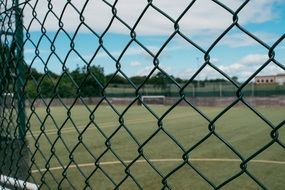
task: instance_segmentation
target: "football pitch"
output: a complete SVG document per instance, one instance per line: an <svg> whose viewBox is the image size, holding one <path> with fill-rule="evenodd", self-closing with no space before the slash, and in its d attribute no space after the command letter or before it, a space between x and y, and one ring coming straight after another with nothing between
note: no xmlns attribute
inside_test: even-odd
<svg viewBox="0 0 285 190"><path fill-rule="evenodd" d="M253 176L269 189L283 189L285 176L285 152L283 147L275 143L251 159L242 170L240 166L242 162L240 156L246 160L273 140L270 135L272 128L248 108L244 107L234 107L228 111L214 122L215 132L209 132L209 121L213 121L224 108L220 107L199 107L206 117L202 116L190 106L178 106L165 115L166 111L171 107L166 106L150 105L152 113L142 106L121 106L114 105L114 109L106 105L102 105L95 109L95 105L89 105L87 109L85 106L75 106L71 109L63 107L37 108L33 111L27 110L29 129L26 137L31 151L32 177L28 180L41 185L45 189L55 189L59 186L63 189L82 189L89 185L94 189L114 189L115 186L120 185L120 189L160 189L164 186L173 189L212 189L221 185L232 177L239 176L225 185L222 189L262 189L249 175ZM281 107L268 108L262 107L257 107L258 112L271 123L276 126L284 120L285 108ZM278 138L281 142L285 143L285 128L281 127L278 131ZM228 143L228 147L222 140Z"/></svg>

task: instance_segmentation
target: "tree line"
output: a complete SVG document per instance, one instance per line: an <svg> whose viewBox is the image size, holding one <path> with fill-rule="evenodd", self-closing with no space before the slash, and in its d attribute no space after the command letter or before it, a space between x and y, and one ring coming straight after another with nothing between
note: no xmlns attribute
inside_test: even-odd
<svg viewBox="0 0 285 190"><path fill-rule="evenodd" d="M147 76L133 76L129 78L125 78L120 74L114 74L114 73L105 75L103 67L93 65L87 68L86 66L80 67L78 66L75 70L71 71L66 71L60 74L57 74L51 71L48 71L44 73L39 72L34 68L30 68L25 64L25 75L27 80L25 90L27 95L32 98L37 96L41 96L43 98L49 98L55 96L59 96L63 98L76 97L74 96L89 97L93 97L101 95L105 85L108 83L108 85L114 88L119 87L131 87L131 83L137 86L143 84L152 86L153 88L157 88L166 89L168 85L173 83L173 80L180 84L187 83L187 80L172 76L173 75L167 76L160 72L156 73L147 80ZM213 80L203 80L199 81L195 80L191 82L194 86L202 86L206 83L213 82L226 82L222 79L215 79Z"/></svg>

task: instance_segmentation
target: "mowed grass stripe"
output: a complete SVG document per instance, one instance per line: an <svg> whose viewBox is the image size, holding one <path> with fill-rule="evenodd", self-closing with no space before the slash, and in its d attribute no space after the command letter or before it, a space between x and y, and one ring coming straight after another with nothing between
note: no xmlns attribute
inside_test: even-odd
<svg viewBox="0 0 285 190"><path fill-rule="evenodd" d="M241 160L239 159L218 158L217 158L193 158L188 160L191 162L241 162ZM250 163L254 163L271 164L278 164L285 165L285 161L262 160L250 160ZM157 162L177 162L184 161L183 159L175 158L171 158L169 159L150 159L149 161L154 163ZM75 164L69 166L68 168L70 169L78 167L82 168L86 167L90 167L96 165L93 163L82 163L84 164L79 164L75 165ZM100 162L99 165L110 165L123 164L119 161L109 161L105 162ZM62 170L66 168L67 166L62 167L60 166L58 167L52 167L48 169L49 171ZM47 169L45 168L41 168L43 169L36 170L32 170L32 174L33 173L45 172ZM147 163L147 161L145 160L137 160L136 163ZM126 164L128 164L134 161L132 160L127 160L123 162Z"/></svg>
<svg viewBox="0 0 285 190"><path fill-rule="evenodd" d="M74 183L77 189L81 189L85 186L84 179L79 169L88 175L95 167L95 158L101 155L106 149L106 139L98 132L93 124L82 135L82 142L72 153L70 152L78 143L78 132L69 121L61 130L62 136L56 141L58 132L51 120L47 120L44 124L47 129L42 132L48 135L42 137L39 130L39 123L34 116L31 120L31 132L36 140L29 138L30 148L34 155L36 167L32 166L36 184L41 184L41 175L47 165L49 166L48 170L57 178L62 179L62 171L70 164L70 155L74 158L67 172ZM242 107L235 107L225 114L215 122L215 132L227 141L246 159L272 140L269 133L273 130L249 109ZM191 152L190 160L200 169L203 174L212 179L215 184L219 184L239 171L241 160L223 143L212 134L209 138ZM112 149L127 164L138 156L138 146L129 135L130 130L139 143L145 142L147 138L157 130L157 120L143 108L137 106L129 110L124 116L124 122L129 132L122 127L110 140L112 144ZM208 122L192 109L183 106L179 106L163 119L164 129L170 134L187 150L202 139L208 132ZM283 185L285 170L285 151L279 144L275 143L248 163L248 169L270 189L283 190ZM182 157L184 153L161 129L143 148L144 153L155 165L160 172L169 173L179 164L183 162ZM139 179L145 189L160 189L160 177L156 175L142 157L133 168L132 174ZM116 114L104 107L95 114L95 121L108 137L120 124ZM176 189L187 189L192 178L193 189L206 189L200 186L203 182L196 181L195 172L187 167L182 167L170 180L170 184L180 186ZM114 156L110 150L100 160L100 164L104 169L118 183L125 174L123 165ZM284 120L284 108L265 108L261 107L257 109L269 120L276 125ZM88 113L84 111L82 107L76 107L71 116L78 129L82 131L90 121ZM103 189L108 186L108 182L100 172L95 174L90 182L92 187ZM212 120L224 108L218 107L201 107L200 109ZM247 179L242 176L237 179L243 186L238 187L234 185L227 189L256 189L255 183L248 183ZM53 114L55 121L61 125L66 117L63 108L56 108ZM58 189L58 184L46 172L45 181L53 189ZM160 117L168 107L152 107ZM278 129L280 142L284 142L284 127ZM126 182L127 190L134 189L130 182ZM62 189L69 189L69 184L63 184ZM46 114L43 110L39 118L45 118ZM87 152L87 147L95 157ZM53 147L48 141L49 136ZM46 162L43 157L50 160ZM124 107L119 107L121 112ZM172 184L171 179L176 179ZM38 149L42 151L41 155ZM61 162L59 164L57 157Z"/></svg>
<svg viewBox="0 0 285 190"><path fill-rule="evenodd" d="M142 119L135 119L127 120L125 121L126 125L129 124L139 124L157 122L155 121L158 121L153 118L144 118ZM186 113L181 113L169 116L168 116L163 119L163 121L166 121L176 119L180 119L185 118L191 116L199 116L199 114L197 113L192 114ZM112 128L120 126L118 122L103 122L97 125L100 126L101 129L107 128ZM54 135L58 134L58 129L51 129L49 130L44 130L44 133L47 135ZM74 128L70 128L70 127L66 129L62 129L60 132L64 134L67 133L71 133L76 132L76 129ZM35 131L34 130L33 135L36 136L43 132L41 131ZM87 125L83 126L83 125L77 127L77 128L79 131L84 129ZM88 129L90 130L98 129L95 127L93 127L91 128ZM28 134L27 137L30 138L32 137L32 134ZM213 113L217 111L215 111L210 112Z"/></svg>

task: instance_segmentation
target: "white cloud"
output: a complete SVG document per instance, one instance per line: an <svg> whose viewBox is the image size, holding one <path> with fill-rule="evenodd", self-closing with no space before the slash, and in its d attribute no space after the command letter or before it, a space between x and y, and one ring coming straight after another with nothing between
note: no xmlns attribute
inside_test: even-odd
<svg viewBox="0 0 285 190"><path fill-rule="evenodd" d="M179 22L181 31L193 34L199 34L203 31L208 32L223 30L232 23L232 15L215 3L207 0L200 0L195 2L193 6ZM89 1L83 12L84 22L88 25L96 32L103 32L106 28L111 20L112 16L112 8L102 1L97 0ZM273 9L273 5L280 0L253 0L239 13L240 23L261 23L276 18L276 14ZM153 34L168 34L174 31L173 23L166 18L151 7L149 7L136 29L136 33L146 35ZM74 8L81 12L86 1L78 0L70 1L74 6L69 5L65 8L66 1L52 1L53 6L52 10L59 18L62 13L61 20L63 24L63 28L68 31L75 31L80 24L79 14ZM135 23L146 6L148 1L119 0L116 5L117 15L119 17L132 27ZM46 18L48 11L48 1L42 1L39 3L35 0L28 1L34 8L37 14L37 19L42 23L46 30L50 31L59 29L59 20L50 12ZM190 2L188 1L178 1L165 0L163 1L154 1L153 4L160 8L174 19L177 19ZM29 6L25 6L24 13L25 17L24 22L27 28L33 19L30 30L41 30L41 25L33 17L33 9ZM129 34L129 30L115 19L109 31L119 33L125 33ZM235 9L242 4L242 0L224 0L225 4ZM83 26L81 31L87 31Z"/></svg>
<svg viewBox="0 0 285 190"><path fill-rule="evenodd" d="M214 57L212 58L211 59L211 63L218 63L219 61L219 59Z"/></svg>
<svg viewBox="0 0 285 190"><path fill-rule="evenodd" d="M222 76L216 71L211 67L209 66L205 66L202 71L199 73L195 79L195 80L199 79L198 80L210 79L217 78L221 78ZM179 72L178 77L182 78L187 79L191 78L197 71L199 69L188 68L190 69L186 69Z"/></svg>
<svg viewBox="0 0 285 190"><path fill-rule="evenodd" d="M263 54L250 54L243 57L235 63L227 65L221 65L217 67L231 77L236 76L241 80L245 80L257 70L263 64L268 60L268 56Z"/></svg>
<svg viewBox="0 0 285 190"><path fill-rule="evenodd" d="M186 68L188 69L184 69L179 72L177 76L178 77L185 79L187 79L193 76L196 71L197 70L195 70L191 68Z"/></svg>
<svg viewBox="0 0 285 190"><path fill-rule="evenodd" d="M145 58L150 58L150 55L143 49L139 47L129 47L125 52L123 56L127 56L140 55L145 56ZM164 54L163 57L165 57L169 54L166 53L170 52L185 48L185 46L181 45L177 45L175 46L167 47L163 50ZM96 58L106 58L110 56L105 52L102 50L97 53ZM146 46L147 49L151 51L154 55L158 52L159 48L158 46ZM110 51L110 54L116 58L118 58L121 54L123 50L119 51ZM86 54L88 55L83 55L83 58L86 60L90 60L93 56L93 54ZM81 58L77 58L76 61L82 60L81 59Z"/></svg>
<svg viewBox="0 0 285 190"><path fill-rule="evenodd" d="M149 74L153 69L153 66L147 66L142 69L138 71L137 71L135 75L140 76L145 76ZM153 73L157 73L159 71L157 70Z"/></svg>
<svg viewBox="0 0 285 190"><path fill-rule="evenodd" d="M246 22L255 23L262 23L268 21L269 21L278 17L277 11L273 9L273 5L275 5L278 3L284 3L284 0L269 0L271 1L265 0L252 0L254 1L249 1L249 3L241 10L240 14L239 19L241 23L248 23Z"/></svg>
<svg viewBox="0 0 285 190"><path fill-rule="evenodd" d="M232 64L219 66L217 67L220 69L230 76L236 76L242 81L246 80L249 77L257 70L268 60L268 56L263 54L250 54L246 56L245 56L236 62ZM283 69L277 66L273 63L269 63L259 74L264 75L273 75L285 72Z"/></svg>
<svg viewBox="0 0 285 190"><path fill-rule="evenodd" d="M141 62L137 61L134 61L130 63L130 66L135 67L141 66L142 65Z"/></svg>
<svg viewBox="0 0 285 190"><path fill-rule="evenodd" d="M247 79L258 69L268 60L268 56L263 54L250 54L243 57L236 62L232 64L224 65L217 65L217 67L231 77L236 76L239 78L239 81L243 81ZM223 76L215 70L212 68L208 66L206 66L197 77L197 79L202 79L202 80L206 78L210 79L213 78L223 78ZM285 72L283 69L277 66L273 63L272 62L264 68L259 74L262 75L273 75ZM197 70L190 68L180 72L179 77L184 78L189 78L193 76L193 75Z"/></svg>
<svg viewBox="0 0 285 190"><path fill-rule="evenodd" d="M166 73L171 74L175 71L174 70L171 66L167 66L161 65L160 66Z"/></svg>
<svg viewBox="0 0 285 190"><path fill-rule="evenodd" d="M144 52L141 48L129 48L124 54L124 56L131 55L138 55ZM111 51L110 54L115 57L119 57L122 53L123 52L123 48L121 51ZM104 58L110 56L106 53L104 52L100 52L95 56L98 58Z"/></svg>
<svg viewBox="0 0 285 190"><path fill-rule="evenodd" d="M149 75L149 73L153 70L154 66L147 66L143 68L144 69L139 70L135 73L135 77L136 75L140 76L144 76ZM166 73L171 74L174 72L173 68L169 66L164 66L162 65L160 66ZM159 72L159 71L160 70L156 69L153 74L155 74Z"/></svg>
<svg viewBox="0 0 285 190"><path fill-rule="evenodd" d="M273 64L270 64L262 70L259 74L260 75L274 75L282 73L284 74L285 70L284 70L277 66Z"/></svg>
<svg viewBox="0 0 285 190"><path fill-rule="evenodd" d="M144 49L137 47L130 47L124 52L123 56L141 55L149 55ZM96 58L106 58L110 56L104 51L104 50L97 52ZM123 50L122 48L122 50L110 51L109 53L116 58L117 58L122 54ZM156 53L158 49L158 47L154 46L147 46L148 49L154 53ZM86 54L88 55L83 55L83 58L86 60L90 60L93 56L93 54ZM78 58L77 61L82 59Z"/></svg>
<svg viewBox="0 0 285 190"><path fill-rule="evenodd" d="M221 45L226 45L232 48L245 47L251 46L255 46L259 44L258 42L253 39L249 36L241 32L237 33L226 35L220 42ZM251 33L260 39L262 39L263 42L268 43L272 43L276 41L280 36L276 36L276 35L270 33L258 32Z"/></svg>
<svg viewBox="0 0 285 190"><path fill-rule="evenodd" d="M269 59L268 56L269 55L261 54L251 54L247 55L240 59L242 60L238 61L241 64L247 65L252 64L250 65L255 64L261 64L265 63L265 61Z"/></svg>

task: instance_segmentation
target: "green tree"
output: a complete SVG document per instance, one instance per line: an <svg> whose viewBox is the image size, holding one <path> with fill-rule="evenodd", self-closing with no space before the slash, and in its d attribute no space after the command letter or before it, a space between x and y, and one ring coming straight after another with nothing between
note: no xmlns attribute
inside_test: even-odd
<svg viewBox="0 0 285 190"><path fill-rule="evenodd" d="M98 96L100 95L102 90L101 86L106 84L106 78L104 75L104 70L102 67L93 65L88 68L86 67L81 67L83 68L78 67L73 71L70 74L73 79L77 85L80 89L80 95L84 97L91 97Z"/></svg>
<svg viewBox="0 0 285 190"><path fill-rule="evenodd" d="M131 79L133 83L138 85L143 83L146 79L146 76L134 76L129 79Z"/></svg>
<svg viewBox="0 0 285 190"><path fill-rule="evenodd" d="M78 65L77 68L73 71L70 73L70 75L77 85L80 85L82 82L84 78L84 74L82 70Z"/></svg>
<svg viewBox="0 0 285 190"><path fill-rule="evenodd" d="M35 98L37 94L36 89L37 91L37 84L31 80L28 80L26 86L25 85L25 90L27 97L31 98Z"/></svg>
<svg viewBox="0 0 285 190"><path fill-rule="evenodd" d="M42 80L39 87L40 89L40 95L44 98L48 98L53 96L54 94L55 88L54 90L55 86L54 83L56 82L55 79L51 78L47 76L45 76Z"/></svg>
<svg viewBox="0 0 285 190"><path fill-rule="evenodd" d="M102 90L101 86L106 84L106 79L104 75L104 70L102 67L93 65L88 69L84 69L83 67L82 74L84 75L84 79L82 83L81 90L82 96L89 97L99 96L101 94Z"/></svg>
<svg viewBox="0 0 285 190"><path fill-rule="evenodd" d="M112 78L113 78L111 82L113 84L128 84L128 81L123 77L119 74L117 74L113 77L114 74L110 74L106 75L106 81L110 81L111 79Z"/></svg>
<svg viewBox="0 0 285 190"><path fill-rule="evenodd" d="M58 83L57 92L60 97L66 98L75 97L76 95L76 90L77 90L75 86L72 82L68 75L67 74L63 74L63 75Z"/></svg>
<svg viewBox="0 0 285 190"><path fill-rule="evenodd" d="M159 88L164 89L166 88L168 83L170 82L167 76L165 76L162 72L158 72L156 75L150 78L149 83L153 84L155 87Z"/></svg>

